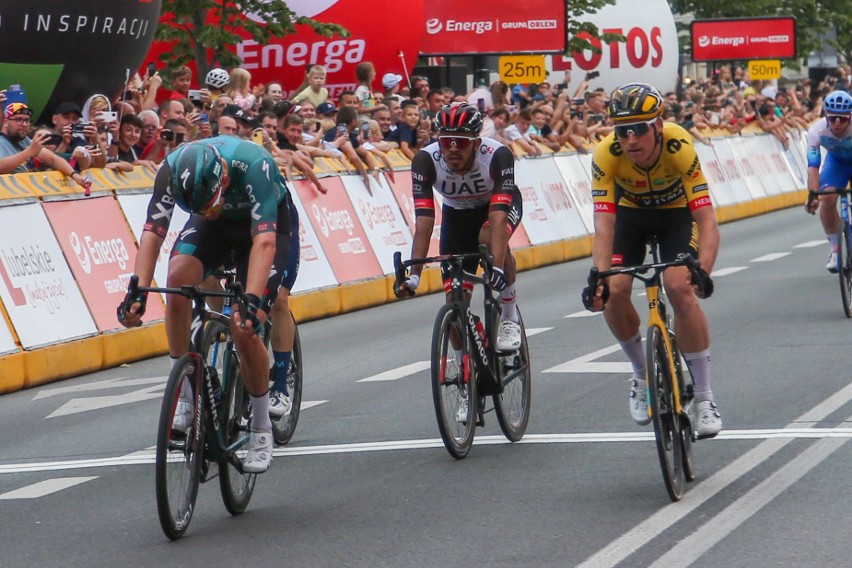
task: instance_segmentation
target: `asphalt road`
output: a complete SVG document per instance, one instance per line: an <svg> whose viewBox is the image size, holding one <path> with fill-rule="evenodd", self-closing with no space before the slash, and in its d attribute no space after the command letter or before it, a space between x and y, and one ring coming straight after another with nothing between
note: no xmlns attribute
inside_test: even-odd
<svg viewBox="0 0 852 568"><path fill-rule="evenodd" d="M713 338L714 391L726 426L721 436L695 445L697 476L681 503L671 504L663 486L651 428L633 425L627 410L627 364L601 318L583 313L579 297L590 262L586 259L522 273L519 288L534 369L532 418L524 441L508 445L491 413L468 459L455 462L441 446L432 406L427 363L433 319L443 299L434 295L301 325L306 377L302 418L292 444L276 451L272 469L261 476L247 513L231 518L222 505L216 481L203 485L188 536L172 544L160 532L154 496L153 450L159 404L168 364L162 357L0 397L0 563L4 566L50 566L277 565L318 567L501 566L705 566L710 567L847 566L852 548L848 482L852 451L849 445L852 383L847 363L852 323L843 314L836 277L825 272L826 247L817 221L797 208L723 226L714 297L704 302Z"/></svg>

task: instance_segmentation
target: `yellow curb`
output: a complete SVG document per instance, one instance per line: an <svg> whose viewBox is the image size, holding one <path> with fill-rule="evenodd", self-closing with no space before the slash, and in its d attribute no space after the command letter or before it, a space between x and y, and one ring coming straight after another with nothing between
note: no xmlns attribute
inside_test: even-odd
<svg viewBox="0 0 852 568"><path fill-rule="evenodd" d="M6 355L0 357L0 393L12 392L20 390L24 388L25 378L25 353L19 352Z"/></svg>
<svg viewBox="0 0 852 568"><path fill-rule="evenodd" d="M519 272L531 269L536 267L535 262L535 258L534 247L530 246L512 250L512 253L515 259L516 270Z"/></svg>
<svg viewBox="0 0 852 568"><path fill-rule="evenodd" d="M572 260L591 256L592 250L592 235L578 237L564 241L563 252L565 260Z"/></svg>
<svg viewBox="0 0 852 568"><path fill-rule="evenodd" d="M385 277L372 280L366 280L354 283L343 285L340 290L341 305L341 309L344 313L373 306L382 304L388 302L388 288Z"/></svg>
<svg viewBox="0 0 852 568"><path fill-rule="evenodd" d="M329 288L296 294L291 296L289 300L289 304L292 312L297 322L308 321L341 314L341 295L339 286L334 286Z"/></svg>
<svg viewBox="0 0 852 568"><path fill-rule="evenodd" d="M103 354L103 343L100 335L65 343L57 344L25 352L25 375L23 387L28 388L57 380L97 371L102 368Z"/></svg>
<svg viewBox="0 0 852 568"><path fill-rule="evenodd" d="M101 335L103 347L103 357L102 368L109 368L125 363L162 355L168 353L168 345L164 321L138 328L122 330Z"/></svg>
<svg viewBox="0 0 852 568"><path fill-rule="evenodd" d="M539 267L546 265L559 263L565 260L564 253L564 241L558 241L539 245L533 248L534 266Z"/></svg>

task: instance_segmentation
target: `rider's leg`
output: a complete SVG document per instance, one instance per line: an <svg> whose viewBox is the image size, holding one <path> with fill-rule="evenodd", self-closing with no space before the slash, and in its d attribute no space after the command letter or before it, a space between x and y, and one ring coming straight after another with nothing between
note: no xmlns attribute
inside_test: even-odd
<svg viewBox="0 0 852 568"><path fill-rule="evenodd" d="M709 330L706 318L693 289L688 269L684 267L676 267L667 270L664 274L665 287L674 311L674 325L680 347L694 380L696 401L713 400L711 385L710 362L710 345Z"/></svg>
<svg viewBox="0 0 852 568"><path fill-rule="evenodd" d="M841 225L839 214L837 210L837 205L838 195L824 195L820 197L819 210L819 218L822 225L830 246L830 252L836 252L838 248L838 242Z"/></svg>
<svg viewBox="0 0 852 568"><path fill-rule="evenodd" d="M272 308L272 326L273 330L271 341L274 359L274 367L273 371L274 383L272 390L286 394L289 394L287 390L287 375L295 338L295 325L289 309L289 290L281 286Z"/></svg>
<svg viewBox="0 0 852 568"><path fill-rule="evenodd" d="M633 279L630 275L614 275L608 279L610 294L604 309L604 317L613 335L617 340L631 363L635 375L640 376L644 375L646 362L641 335L639 331L640 319L631 299Z"/></svg>
<svg viewBox="0 0 852 568"><path fill-rule="evenodd" d="M191 300L183 296L175 294L169 294L167 300L165 324L170 356L175 360L187 352L189 345L189 334L192 315L192 305ZM194 257L182 254L178 254L170 259L167 282L169 287L178 287L186 285L195 286L201 282L203 277L203 267L201 261Z"/></svg>

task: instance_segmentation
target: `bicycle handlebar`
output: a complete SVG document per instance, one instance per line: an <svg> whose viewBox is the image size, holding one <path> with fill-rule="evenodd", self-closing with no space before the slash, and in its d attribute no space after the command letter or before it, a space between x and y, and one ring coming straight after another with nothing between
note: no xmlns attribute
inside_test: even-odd
<svg viewBox="0 0 852 568"><path fill-rule="evenodd" d="M590 271L588 282L590 287L595 288L600 280L609 276L620 274L626 274L631 275L647 283L653 277L643 276L652 270L656 274L670 267L681 266L687 267L691 275L693 284L698 288L698 295L702 298L709 298L713 293L714 285L710 276L701 268L699 260L689 254L681 253L675 260L628 267L623 267L600 271L594 266Z"/></svg>
<svg viewBox="0 0 852 568"><path fill-rule="evenodd" d="M240 311L241 320L246 321L246 309L247 301L242 282L228 282L227 291L219 291L205 290L196 286L185 285L177 288L157 287L139 287L139 276L134 274L130 277L126 296L123 305L124 312L128 312L139 292L153 292L182 295L199 304L205 297L215 297L232 298L236 300Z"/></svg>
<svg viewBox="0 0 852 568"><path fill-rule="evenodd" d="M487 275L493 267L493 257L484 244L479 244L479 252L471 253L447 254L402 261L402 252L396 251L393 256L395 273L394 292L398 295L401 286L407 278L407 269L412 266L440 262L448 262L460 266L466 259L476 259ZM483 279L475 274L462 270L462 274L465 279L475 282L490 285L487 279ZM408 290L410 296L414 296L414 291Z"/></svg>

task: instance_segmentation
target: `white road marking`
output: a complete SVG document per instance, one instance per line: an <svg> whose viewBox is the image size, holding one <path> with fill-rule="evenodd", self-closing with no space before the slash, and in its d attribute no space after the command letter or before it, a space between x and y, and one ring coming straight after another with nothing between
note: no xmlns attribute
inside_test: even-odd
<svg viewBox="0 0 852 568"><path fill-rule="evenodd" d="M794 438L773 437L766 440L744 454L703 482L699 483L687 491L680 502L667 505L584 561L578 568L606 568L616 566L634 552L655 538L718 493L759 465L790 443ZM789 424L791 430L807 429L817 431L813 426L852 400L852 383L839 391ZM786 428L776 432L784 433Z"/></svg>
<svg viewBox="0 0 852 568"><path fill-rule="evenodd" d="M300 412L310 408L324 404L330 401L326 400L306 401L303 400L300 404Z"/></svg>
<svg viewBox="0 0 852 568"><path fill-rule="evenodd" d="M602 314L602 312L591 312L587 310L580 311L570 314L563 316L563 319L573 318L577 318L594 317Z"/></svg>
<svg viewBox="0 0 852 568"><path fill-rule="evenodd" d="M431 364L430 361L420 361L383 372L357 381L358 383L369 382L394 381L411 375L430 368Z"/></svg>
<svg viewBox="0 0 852 568"><path fill-rule="evenodd" d="M816 247L820 245L827 244L826 238L821 240L817 240L809 241L794 246L793 248L811 248Z"/></svg>
<svg viewBox="0 0 852 568"><path fill-rule="evenodd" d="M788 256L793 253L789 252L778 252L776 253L771 253L758 257L754 259L750 260L750 262L767 262L772 261Z"/></svg>
<svg viewBox="0 0 852 568"><path fill-rule="evenodd" d="M75 398L65 403L52 413L45 418L51 418L86 412L110 407L139 402L152 399L162 398L162 394L163 384L158 384L151 387L120 395L95 397Z"/></svg>
<svg viewBox="0 0 852 568"><path fill-rule="evenodd" d="M538 334L546 332L555 328L551 327L543 327L541 328L526 328L525 330L527 338L534 336Z"/></svg>
<svg viewBox="0 0 852 568"><path fill-rule="evenodd" d="M542 373L628 373L632 372L632 365L628 362L593 362L594 360L608 355L621 349L620 345L616 344L579 357L553 367L543 370Z"/></svg>
<svg viewBox="0 0 852 568"><path fill-rule="evenodd" d="M29 499L39 498L98 478L98 476L89 476L87 477L78 477L56 478L47 480L23 487L0 495L0 500Z"/></svg>
<svg viewBox="0 0 852 568"><path fill-rule="evenodd" d="M739 272L750 268L746 266L741 266L739 267L730 267L717 270L714 270L711 275L713 277L718 277L725 276Z"/></svg>
<svg viewBox="0 0 852 568"><path fill-rule="evenodd" d="M765 441L735 463L754 459L754 452L766 444L774 445L771 452L760 451L763 460L791 441L797 439L833 438L852 439L852 428L786 428L771 430L725 430L715 438L700 443L720 443L730 440L743 440L764 439ZM0 475L108 467L143 465L149 465L155 463L155 449L149 448L120 456L59 461L21 463L0 465ZM405 440L322 445L299 447L290 445L272 450L275 456L306 456L396 450L412 450L434 448L443 448L443 442L438 438L433 439ZM629 443L654 443L653 431L641 431L526 435L518 444ZM680 505L672 504L676 509L691 501L690 495L702 495L712 490L714 494L736 479L729 473L732 463L728 468L699 484L686 493ZM499 445L511 443L502 436L476 436L474 445ZM667 506L662 511L670 511L661 516L673 515ZM721 477L725 485L716 487ZM713 485L714 489L703 489L708 484ZM698 498L703 502L710 496Z"/></svg>
<svg viewBox="0 0 852 568"><path fill-rule="evenodd" d="M134 379L119 378L89 383L73 386L39 390L32 400L36 400L53 396L71 393L83 392L151 384L164 384L168 378L166 375L159 377L154 377Z"/></svg>

